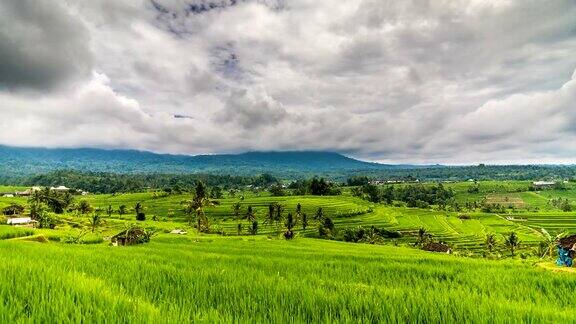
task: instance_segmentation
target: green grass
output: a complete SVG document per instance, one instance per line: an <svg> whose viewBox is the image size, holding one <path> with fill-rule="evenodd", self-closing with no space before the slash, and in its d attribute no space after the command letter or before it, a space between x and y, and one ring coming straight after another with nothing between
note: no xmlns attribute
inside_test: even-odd
<svg viewBox="0 0 576 324"><path fill-rule="evenodd" d="M573 321L572 295L576 285L574 273L556 273L534 265L542 260L534 258L490 260L462 257L472 252L477 256L484 250L483 242L487 233L495 233L500 244L498 252L507 254L502 245L505 236L512 231L517 232L522 243L521 253L530 252L543 238L539 230L544 227L553 234L563 231L576 232L576 212L561 212L547 204L550 197L576 198L576 190L527 192L528 182L480 182L480 193L467 193L470 183L446 183L455 191L458 202L479 201L488 196L521 199L527 207L502 213L460 212L386 206L351 197L348 189L343 196L324 197L308 196L271 197L265 193L246 192L219 200L219 205L205 209L213 227L222 230L226 235L198 235L188 225L181 203L191 195L162 196L152 192L78 197L101 209L104 224L93 232L89 228L89 216L72 213L56 216L61 220L56 229L32 229L0 224L0 322L148 322L153 323L201 321L216 322L553 322ZM312 216L320 206L335 223L337 229L360 226L376 226L403 232L404 236L395 242L400 246L358 244L312 239L318 230ZM270 203L278 203L293 214L299 202L312 223L305 232L297 225L298 238L291 241L280 239L276 227L263 224ZM133 223L155 228L158 233L149 244L129 247L110 247L106 239ZM427 253L411 247L419 228L425 228L437 240L446 242L455 248L457 255ZM245 232L249 222L233 219L232 205L240 201L243 216L248 206L253 206L260 224L259 235L235 235L237 223L243 223ZM142 201L147 218L145 222L136 222L132 207ZM26 204L26 198L0 198L0 207L16 202ZM190 234L181 236L167 233L176 228L187 230ZM118 215L119 205L128 205L128 214ZM109 218L104 211L110 204L115 211ZM83 233L79 244L65 244Z"/></svg>
<svg viewBox="0 0 576 324"><path fill-rule="evenodd" d="M160 235L149 244L131 247L111 247L104 245L70 245L51 243L0 241L0 322L80 322L88 319L92 322L180 322L198 321L219 322L515 322L571 322L576 314L572 306L576 279L573 274L553 273L516 260L491 261L433 254L412 249L305 239L297 239L293 241L212 237L175 237Z"/></svg>
<svg viewBox="0 0 576 324"><path fill-rule="evenodd" d="M15 238L33 235L34 234L34 230L29 228L21 227L17 227L4 225L0 225L0 240L10 239Z"/></svg>

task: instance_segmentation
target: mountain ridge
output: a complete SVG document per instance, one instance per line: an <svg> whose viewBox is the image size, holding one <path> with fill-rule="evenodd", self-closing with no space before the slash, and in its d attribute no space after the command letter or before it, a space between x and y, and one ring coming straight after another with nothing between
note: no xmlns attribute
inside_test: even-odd
<svg viewBox="0 0 576 324"><path fill-rule="evenodd" d="M146 151L114 149L82 148L35 148L0 146L0 171L9 176L23 176L65 169L88 171L101 171L121 173L215 173L245 175L266 172L278 174L293 173L297 175L316 173L321 174L339 171L350 171L373 170L403 167L409 168L409 165L390 165L364 161L346 156L339 153L322 151L252 151L235 154L217 154L185 155L158 153Z"/></svg>

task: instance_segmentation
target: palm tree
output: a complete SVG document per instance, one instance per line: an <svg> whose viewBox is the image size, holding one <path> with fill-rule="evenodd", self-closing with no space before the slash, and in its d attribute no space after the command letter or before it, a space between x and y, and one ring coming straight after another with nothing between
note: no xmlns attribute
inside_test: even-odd
<svg viewBox="0 0 576 324"><path fill-rule="evenodd" d="M137 214L141 212L143 208L142 204L141 202L137 202L134 208L135 213Z"/></svg>
<svg viewBox="0 0 576 324"><path fill-rule="evenodd" d="M296 221L300 219L302 215L302 206L299 202L296 207Z"/></svg>
<svg viewBox="0 0 576 324"><path fill-rule="evenodd" d="M188 217L188 222L191 227L195 218L196 222L196 227L199 232L207 232L210 226L209 221L204 212L204 207L209 207L215 205L211 201L206 198L199 199L197 196L192 199L182 203L185 204L185 212Z"/></svg>
<svg viewBox="0 0 576 324"><path fill-rule="evenodd" d="M143 206L141 202L137 202L134 208L134 210L136 214L136 219L140 221L144 221L146 217L143 211Z"/></svg>
<svg viewBox="0 0 576 324"><path fill-rule="evenodd" d="M252 206L248 206L245 219L252 222L256 220L255 213L255 212Z"/></svg>
<svg viewBox="0 0 576 324"><path fill-rule="evenodd" d="M241 204L238 202L232 205L232 207L235 221L239 217L241 209Z"/></svg>
<svg viewBox="0 0 576 324"><path fill-rule="evenodd" d="M551 256L558 243L557 242L558 240L566 235L566 232L563 232L553 237L543 228L541 228L541 231L545 239L541 244L543 248L542 250L542 254L541 258L544 258L547 254Z"/></svg>
<svg viewBox="0 0 576 324"><path fill-rule="evenodd" d="M418 240L416 243L416 245L423 245L430 239L431 235L429 234L425 228L420 228L418 232Z"/></svg>
<svg viewBox="0 0 576 324"><path fill-rule="evenodd" d="M92 207L88 201L83 199L84 200L80 200L77 207L78 211L82 214L86 214L93 210L93 208Z"/></svg>
<svg viewBox="0 0 576 324"><path fill-rule="evenodd" d="M296 224L296 222L294 218L293 217L292 213L288 213L285 225L286 229L284 236L287 239L291 239L294 237L294 233L292 230Z"/></svg>
<svg viewBox="0 0 576 324"><path fill-rule="evenodd" d="M210 227L209 221L204 212L204 208L207 207L214 206L214 203L207 198L205 185L199 180L196 184L195 193L194 197L190 200L183 202L185 205L185 212L188 216L190 226L192 223L194 214L196 219L197 224L196 224L198 232L208 232Z"/></svg>
<svg viewBox="0 0 576 324"><path fill-rule="evenodd" d="M515 232L511 232L507 238L505 239L505 243L509 248L511 252L511 255L514 256L515 249L519 246L520 242L520 241L516 233Z"/></svg>
<svg viewBox="0 0 576 324"><path fill-rule="evenodd" d="M272 225L275 219L275 215L276 203L270 203L268 207L268 211L265 222L263 223L266 225Z"/></svg>
<svg viewBox="0 0 576 324"><path fill-rule="evenodd" d="M491 253L492 253L494 248L496 245L497 244L495 235L492 233L490 233L486 235L485 244L490 254Z"/></svg>
<svg viewBox="0 0 576 324"><path fill-rule="evenodd" d="M324 217L323 211L322 207L319 207L317 210L315 216L314 214L314 218L318 221L322 221Z"/></svg>
<svg viewBox="0 0 576 324"><path fill-rule="evenodd" d="M98 212L97 212L93 214L89 221L90 221L90 224L92 232L94 232L96 228L100 226L102 222L101 216L100 216Z"/></svg>

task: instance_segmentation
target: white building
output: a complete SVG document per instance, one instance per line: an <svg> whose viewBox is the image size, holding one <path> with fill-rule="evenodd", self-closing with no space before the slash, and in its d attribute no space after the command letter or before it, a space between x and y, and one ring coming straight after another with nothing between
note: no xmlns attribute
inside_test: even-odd
<svg viewBox="0 0 576 324"><path fill-rule="evenodd" d="M59 186L57 187L52 187L49 189L56 191L69 191L70 189L64 186Z"/></svg>
<svg viewBox="0 0 576 324"><path fill-rule="evenodd" d="M7 224L10 225L25 225L30 224L36 222L29 217L20 217L18 218L8 218L7 220Z"/></svg>

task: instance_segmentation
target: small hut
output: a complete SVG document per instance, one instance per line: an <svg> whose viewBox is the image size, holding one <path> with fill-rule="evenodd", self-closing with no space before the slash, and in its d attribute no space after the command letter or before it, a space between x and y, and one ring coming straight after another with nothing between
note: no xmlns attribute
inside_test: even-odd
<svg viewBox="0 0 576 324"><path fill-rule="evenodd" d="M576 234L558 239L558 257L557 262L556 260L557 265L563 265L571 267L573 263L573 260L576 254Z"/></svg>
<svg viewBox="0 0 576 324"><path fill-rule="evenodd" d="M452 250L451 249L448 245L442 243L436 242L428 242L421 248L424 250L434 252L438 252L450 254Z"/></svg>
<svg viewBox="0 0 576 324"><path fill-rule="evenodd" d="M147 230L140 228L136 227L132 227L121 232L115 235L111 239L111 243L119 245L133 245L137 244L146 243L150 241L150 234Z"/></svg>

